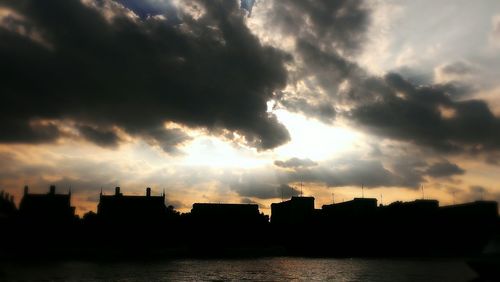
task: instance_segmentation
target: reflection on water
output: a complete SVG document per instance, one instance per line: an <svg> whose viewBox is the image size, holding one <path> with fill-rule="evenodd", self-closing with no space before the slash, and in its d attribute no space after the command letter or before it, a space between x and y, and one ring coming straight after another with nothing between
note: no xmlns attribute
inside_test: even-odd
<svg viewBox="0 0 500 282"><path fill-rule="evenodd" d="M469 281L476 276L462 260L434 259L331 259L322 259L279 257L281 258L269 258L234 260L200 260L190 259L134 263L128 262L113 263L67 262L22 265L18 263L3 263L0 267L0 281L171 281L226 281L230 280L237 281L245 280L260 281L294 280L315 281L415 281Z"/></svg>

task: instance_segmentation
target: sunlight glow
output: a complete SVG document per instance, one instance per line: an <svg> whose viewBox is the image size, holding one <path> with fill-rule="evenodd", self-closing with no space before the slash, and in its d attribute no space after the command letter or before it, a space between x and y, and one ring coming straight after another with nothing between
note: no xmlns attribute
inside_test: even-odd
<svg viewBox="0 0 500 282"><path fill-rule="evenodd" d="M333 156L355 148L356 142L362 140L362 135L348 128L339 126L331 126L313 119L309 119L301 115L282 110L274 111L280 122L286 126L290 133L292 141L276 149L275 153L280 156L289 158L290 157L309 158L315 161L325 160Z"/></svg>
<svg viewBox="0 0 500 282"><path fill-rule="evenodd" d="M346 127L328 125L313 119L309 119L299 114L289 112L285 110L278 110L273 111L277 116L280 122L286 126L291 136L291 141L271 151L258 153L254 148L249 148L245 146L236 144L224 139L199 133L195 139L187 144L182 150L187 154L182 156L181 163L184 165L217 167L220 168L251 168L260 167L275 160L288 159L293 157L304 158L308 158L317 161L326 160L337 154L341 154L356 149L356 143L362 139L362 134L354 131ZM272 108L272 105L267 105Z"/></svg>
<svg viewBox="0 0 500 282"><path fill-rule="evenodd" d="M257 167L269 162L268 160L258 158L253 149L250 149L231 144L230 141L225 141L216 137L208 136L199 136L184 148L186 154L182 159L182 164L193 166L202 166L217 167L221 168L225 167L238 168L246 168Z"/></svg>

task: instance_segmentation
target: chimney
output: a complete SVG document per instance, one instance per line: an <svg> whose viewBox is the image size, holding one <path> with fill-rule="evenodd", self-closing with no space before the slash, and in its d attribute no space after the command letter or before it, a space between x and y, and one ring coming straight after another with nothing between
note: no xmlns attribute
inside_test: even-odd
<svg viewBox="0 0 500 282"><path fill-rule="evenodd" d="M55 194L56 186L55 185L51 185L50 188L49 194L54 195Z"/></svg>
<svg viewBox="0 0 500 282"><path fill-rule="evenodd" d="M146 196L149 197L151 196L151 189L152 188L148 187L146 189Z"/></svg>
<svg viewBox="0 0 500 282"><path fill-rule="evenodd" d="M29 187L27 186L28 185L24 186L24 195L27 195L29 191Z"/></svg>
<svg viewBox="0 0 500 282"><path fill-rule="evenodd" d="M115 196L117 196L121 195L120 191L120 187L115 187Z"/></svg>

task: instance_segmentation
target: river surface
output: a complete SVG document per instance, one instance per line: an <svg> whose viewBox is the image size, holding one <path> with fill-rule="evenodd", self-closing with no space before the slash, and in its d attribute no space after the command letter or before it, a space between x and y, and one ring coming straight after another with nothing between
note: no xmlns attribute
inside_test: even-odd
<svg viewBox="0 0 500 282"><path fill-rule="evenodd" d="M403 281L424 281L429 282L436 281L471 281L476 277L475 273L469 269L463 260L455 259L344 259L319 258L278 257L274 258L242 259L238 260L230 259L182 259L148 262L79 262L75 261L65 262L30 263L26 264L14 263L2 263L0 267L0 281L159 281L281 281L285 280L308 281Z"/></svg>

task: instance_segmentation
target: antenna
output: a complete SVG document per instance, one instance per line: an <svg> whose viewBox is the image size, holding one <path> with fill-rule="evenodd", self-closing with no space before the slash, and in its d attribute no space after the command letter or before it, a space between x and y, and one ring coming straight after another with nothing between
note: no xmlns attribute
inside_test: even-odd
<svg viewBox="0 0 500 282"><path fill-rule="evenodd" d="M335 204L335 197L333 192L332 195L332 204Z"/></svg>
<svg viewBox="0 0 500 282"><path fill-rule="evenodd" d="M364 184L362 184L362 198L364 198Z"/></svg>
<svg viewBox="0 0 500 282"><path fill-rule="evenodd" d="M383 205L383 195L381 194L380 193L381 203L379 204Z"/></svg>
<svg viewBox="0 0 500 282"><path fill-rule="evenodd" d="M425 199L424 188L423 184L422 186L421 184L422 199Z"/></svg>
<svg viewBox="0 0 500 282"><path fill-rule="evenodd" d="M453 204L455 204L455 192L452 193L453 197Z"/></svg>
<svg viewBox="0 0 500 282"><path fill-rule="evenodd" d="M303 195L303 185L302 180L300 184L301 190L301 198Z"/></svg>
<svg viewBox="0 0 500 282"><path fill-rule="evenodd" d="M283 203L284 199L284 187L282 186L280 187L281 193L281 200Z"/></svg>

